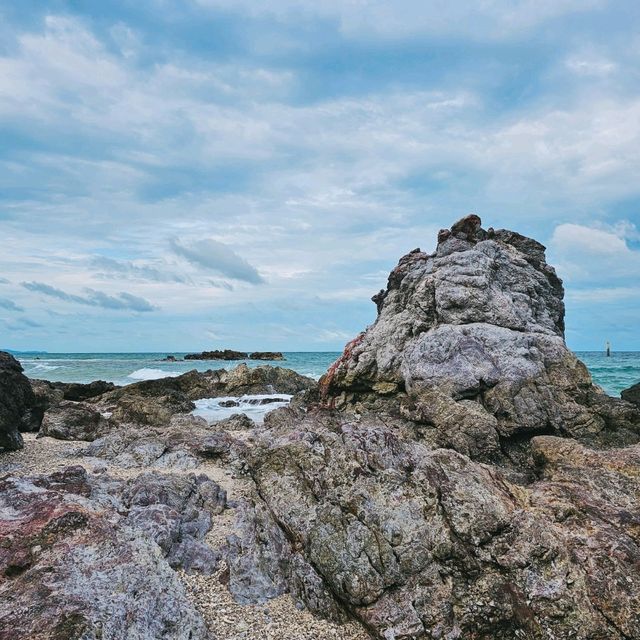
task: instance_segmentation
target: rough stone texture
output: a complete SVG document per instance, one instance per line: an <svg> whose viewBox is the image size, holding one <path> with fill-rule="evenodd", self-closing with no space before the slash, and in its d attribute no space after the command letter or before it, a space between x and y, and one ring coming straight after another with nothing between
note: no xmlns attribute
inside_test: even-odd
<svg viewBox="0 0 640 640"><path fill-rule="evenodd" d="M45 410L60 403L64 398L64 391L53 383L45 380L35 379L29 379L34 395L38 404Z"/></svg>
<svg viewBox="0 0 640 640"><path fill-rule="evenodd" d="M204 476L171 476L148 473L139 476L127 484L121 495L122 504L128 511L125 524L144 531L160 546L172 567L181 567L188 571L196 570L205 573L211 573L216 567L219 557L202 540L211 527L213 515L221 513L226 506L226 494L217 484Z"/></svg>
<svg viewBox="0 0 640 640"><path fill-rule="evenodd" d="M207 523L201 520L200 507L220 503L220 497L206 487L209 482L186 477L181 487L176 479L167 477L141 478L128 484L104 478L89 478L81 467L70 467L63 472L28 478L5 477L0 480L0 640L42 640L148 638L184 640L206 639L207 633L203 620L187 600L183 587L162 555L180 555L176 562L200 562L198 553L177 550L174 538L197 540Z"/></svg>
<svg viewBox="0 0 640 640"><path fill-rule="evenodd" d="M20 432L39 430L43 412L35 397L28 380L24 375L22 367L16 359L8 353L0 351L0 451L11 451L22 448L23 442Z"/></svg>
<svg viewBox="0 0 640 640"><path fill-rule="evenodd" d="M544 247L536 241L507 230L482 229L479 217L471 215L440 233L437 250L432 255L416 250L402 258L390 275L387 288L374 297L379 312L376 322L347 346L343 354L320 382L324 403L339 407L387 407L401 408L405 417L434 431L427 437L437 443L480 459L494 460L502 441L511 441L534 434L556 434L585 438L600 444L622 444L639 441L640 415L631 405L608 398L592 381L587 369L567 348L564 342L564 311L562 282L545 260Z"/></svg>
<svg viewBox="0 0 640 640"><path fill-rule="evenodd" d="M247 423L237 417L216 425L216 430L212 430L203 418L190 415L177 415L172 418L169 427L151 427L125 426L114 430L95 440L88 446L77 453L82 456L107 460L119 467L128 468L150 467L160 469L190 470L196 468L200 461L213 458L226 460L233 463L240 468L244 468L243 460L246 445L227 434L226 430L240 430L247 427ZM249 419L250 424L256 426Z"/></svg>
<svg viewBox="0 0 640 640"><path fill-rule="evenodd" d="M240 600L256 601L287 588L312 610L340 619L344 612L360 619L378 638L497 639L640 639L640 454L638 409L633 404L606 396L591 380L586 369L564 345L563 288L538 243L509 231L482 230L478 217L470 216L440 234L436 254L410 253L391 274L388 289L374 297L380 313L375 324L348 345L342 357L320 382L320 406L316 409L295 405L269 413L246 456L257 489L256 508L242 520L243 532L229 548L230 588Z"/></svg>
<svg viewBox="0 0 640 640"><path fill-rule="evenodd" d="M293 428L281 419L264 442L265 450L254 455L251 470L265 507L254 511L260 523L250 522L241 544L230 551L244 559L232 561L231 589L242 598L262 598L286 582L310 608L329 614L326 599L334 601L334 611L344 607L363 621L378 638L640 638L640 531L639 480L640 446L600 452L588 449L574 440L547 436L533 438L532 448L539 480L526 486L511 484L497 467L480 464L451 449L431 449L371 415L356 421L326 413L307 416ZM316 579L294 569L302 560ZM309 596L325 592L325 599Z"/></svg>
<svg viewBox="0 0 640 640"><path fill-rule="evenodd" d="M64 440L82 440L91 441L109 431L108 423L101 413L87 403L63 400L48 408L45 413L40 430L39 436L48 436Z"/></svg>
<svg viewBox="0 0 640 640"><path fill-rule="evenodd" d="M621 394L622 399L626 401L634 404L638 407L640 407L640 382L622 391Z"/></svg>

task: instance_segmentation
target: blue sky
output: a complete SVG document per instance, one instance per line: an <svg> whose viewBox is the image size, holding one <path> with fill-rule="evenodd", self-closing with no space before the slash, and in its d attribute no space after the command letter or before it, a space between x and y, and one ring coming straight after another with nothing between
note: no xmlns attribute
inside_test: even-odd
<svg viewBox="0 0 640 640"><path fill-rule="evenodd" d="M575 349L600 349L608 338L616 349L640 349L640 66L639 3L598 0L381 1L377 0L165 0L93 2L52 0L0 0L0 293L0 346L59 351L185 350L224 347L248 349L336 350L376 317L372 297L400 256L417 246L432 250L437 231L473 211L489 226L510 228L542 240L567 289L567 342Z"/></svg>

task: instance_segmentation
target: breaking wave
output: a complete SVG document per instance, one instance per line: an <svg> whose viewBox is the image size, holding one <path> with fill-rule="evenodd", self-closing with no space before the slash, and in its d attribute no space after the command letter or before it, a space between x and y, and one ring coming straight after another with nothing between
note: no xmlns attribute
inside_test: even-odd
<svg viewBox="0 0 640 640"><path fill-rule="evenodd" d="M150 368L141 368L127 375L127 377L134 380L151 380L169 377L175 377L181 375L181 372L173 372L160 369Z"/></svg>
<svg viewBox="0 0 640 640"><path fill-rule="evenodd" d="M245 395L237 397L229 396L214 398L207 398L195 401L196 408L192 413L205 419L210 423L225 419L234 414L243 413L257 422L261 422L267 413L277 408L287 406L293 396L286 394L255 394L253 395Z"/></svg>

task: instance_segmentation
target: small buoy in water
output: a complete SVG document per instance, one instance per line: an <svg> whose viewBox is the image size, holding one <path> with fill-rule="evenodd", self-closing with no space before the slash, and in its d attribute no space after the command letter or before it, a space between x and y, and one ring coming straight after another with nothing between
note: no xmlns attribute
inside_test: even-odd
<svg viewBox="0 0 640 640"><path fill-rule="evenodd" d="M611 353L611 346L609 341L607 341L606 344L606 356L609 357L610 357Z"/></svg>

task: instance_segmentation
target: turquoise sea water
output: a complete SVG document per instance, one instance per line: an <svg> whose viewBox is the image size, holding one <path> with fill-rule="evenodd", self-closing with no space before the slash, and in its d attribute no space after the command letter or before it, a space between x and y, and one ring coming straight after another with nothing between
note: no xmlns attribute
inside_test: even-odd
<svg viewBox="0 0 640 640"><path fill-rule="evenodd" d="M29 377L72 382L88 382L101 379L120 384L126 384L141 380L180 374L193 369L203 370L222 368L231 368L242 362L246 362L250 366L268 364L288 367L304 375L319 378L339 356L340 352L296 352L284 353L286 361L190 361L167 362L162 360L169 354L165 353L85 353L81 354L65 353L15 353ZM578 357L587 365L596 383L611 395L618 396L620 391L640 381L640 352L614 352L609 358L600 352L577 352ZM184 353L172 353L179 359Z"/></svg>

